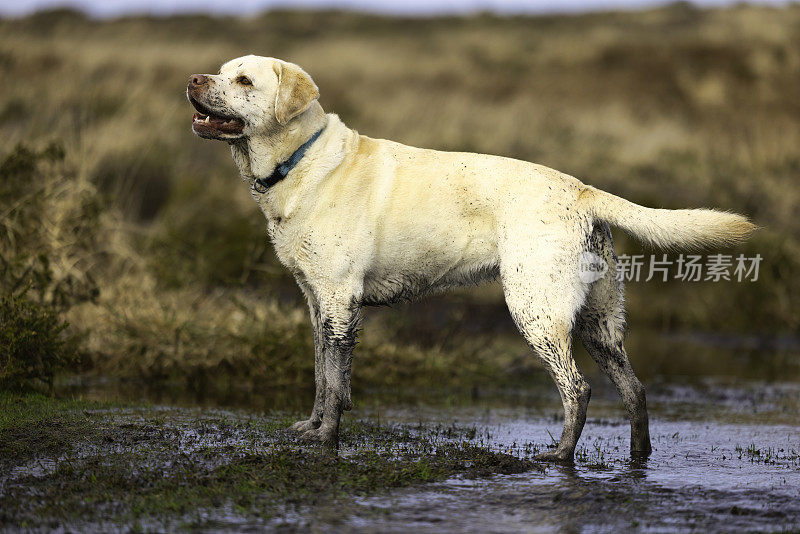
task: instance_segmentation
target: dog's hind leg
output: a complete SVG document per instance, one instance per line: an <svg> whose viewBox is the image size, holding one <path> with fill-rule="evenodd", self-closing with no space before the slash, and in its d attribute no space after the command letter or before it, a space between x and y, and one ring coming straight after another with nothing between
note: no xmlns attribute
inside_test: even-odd
<svg viewBox="0 0 800 534"><path fill-rule="evenodd" d="M595 360L600 368L613 382L627 410L631 426L631 453L635 455L648 455L651 451L648 417L646 403L645 388L634 373L628 358L623 344L625 333L624 303L622 282L616 279L616 258L610 232L607 225L603 224L595 227L590 240L589 251L601 257L609 265L604 277L592 283L583 308L580 312L576 324L576 332L590 356Z"/></svg>
<svg viewBox="0 0 800 534"><path fill-rule="evenodd" d="M581 305L586 289L578 277L578 260L580 253L581 240L564 237L559 241L541 238L538 243L517 239L511 240L507 250L501 252L501 274L506 301L514 321L557 385L564 407L564 427L557 448L540 454L536 459L552 461L571 462L585 422L591 389L574 361L571 348L571 331L576 311Z"/></svg>

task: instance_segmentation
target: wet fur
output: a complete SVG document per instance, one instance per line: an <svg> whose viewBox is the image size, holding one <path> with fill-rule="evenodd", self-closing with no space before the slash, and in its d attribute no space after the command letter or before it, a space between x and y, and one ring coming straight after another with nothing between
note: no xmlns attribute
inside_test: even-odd
<svg viewBox="0 0 800 534"><path fill-rule="evenodd" d="M541 454L543 460L570 461L584 425L591 389L572 358L572 333L576 333L598 365L615 383L631 421L631 451L645 455L651 450L644 388L633 372L623 346L625 327L622 285L614 279L616 264L609 223L660 247L690 248L733 244L745 238L754 227L743 217L711 210L658 210L645 208L586 185L575 178L539 165L495 156L427 150L363 136L345 126L335 114L325 114L317 101L318 88L300 67L276 59L248 56L227 62L203 89L189 87L195 99L246 120L244 135L229 142L236 166L268 221L268 232L281 262L292 272L308 301L315 339L316 396L310 417L292 426L306 439L336 446L341 413L352 406L350 395L351 369L361 306L389 304L433 292L499 278L514 322L555 381L564 404L565 424L557 449ZM320 128L325 130L286 178L262 194L251 187L255 179L267 176ZM599 254L609 265L609 274L592 284L582 282L578 275L578 258L584 250ZM253 81L252 87L237 87L235 80L243 74Z"/></svg>

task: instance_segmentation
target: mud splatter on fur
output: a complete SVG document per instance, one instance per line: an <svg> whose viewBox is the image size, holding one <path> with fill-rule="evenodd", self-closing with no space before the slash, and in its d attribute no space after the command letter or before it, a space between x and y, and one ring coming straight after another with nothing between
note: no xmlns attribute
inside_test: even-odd
<svg viewBox="0 0 800 534"><path fill-rule="evenodd" d="M366 137L346 127L335 114L326 115L317 101L318 91L310 76L298 66L272 58L248 56L228 62L194 98L245 120L244 136L230 141L233 158L246 184L268 175L315 132L326 129L284 180L254 197L268 221L268 231L279 259L295 276L307 299L315 335L316 396L311 416L292 425L306 439L336 446L341 412L351 407L350 380L361 305L382 305L500 277L512 319L555 381L563 403L566 423L557 449L541 454L541 460L571 461L585 421L592 390L573 360L571 340L574 329L593 358L614 383L631 417L631 451L647 454L650 448L645 392L630 365L623 345L625 321L622 285L615 280L616 261L609 227L610 223L655 246L685 248L730 245L744 240L754 227L742 216L710 210L666 210L646 208L586 185L575 178L540 165L489 155L433 151ZM610 268L604 277L588 284L579 275L581 253L600 255ZM234 82L243 75L253 82L243 89Z"/></svg>

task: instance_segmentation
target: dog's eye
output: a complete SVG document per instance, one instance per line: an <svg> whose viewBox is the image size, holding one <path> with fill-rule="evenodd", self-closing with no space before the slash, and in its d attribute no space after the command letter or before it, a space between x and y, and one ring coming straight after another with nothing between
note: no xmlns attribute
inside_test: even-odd
<svg viewBox="0 0 800 534"><path fill-rule="evenodd" d="M252 82L248 77L244 76L241 76L237 78L237 82L242 85L248 86L252 86Z"/></svg>

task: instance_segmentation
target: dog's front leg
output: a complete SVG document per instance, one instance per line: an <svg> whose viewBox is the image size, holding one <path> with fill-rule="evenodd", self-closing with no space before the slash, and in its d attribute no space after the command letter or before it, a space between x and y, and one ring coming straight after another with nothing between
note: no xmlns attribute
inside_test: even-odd
<svg viewBox="0 0 800 534"><path fill-rule="evenodd" d="M307 297L314 336L315 368L315 398L310 417L308 419L295 422L290 429L300 433L317 428L321 425L325 401L325 355L323 337L319 308L312 293L304 288L304 292Z"/></svg>
<svg viewBox="0 0 800 534"><path fill-rule="evenodd" d="M321 326L324 349L324 363L325 395L322 423L318 428L309 430L302 435L303 439L322 443L331 447L338 447L338 436L341 413L352 408L350 385L353 352L356 341L356 332L358 327L360 306L348 298L347 303L341 302L321 305Z"/></svg>

